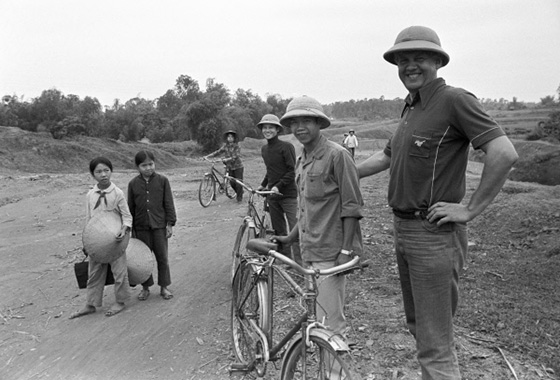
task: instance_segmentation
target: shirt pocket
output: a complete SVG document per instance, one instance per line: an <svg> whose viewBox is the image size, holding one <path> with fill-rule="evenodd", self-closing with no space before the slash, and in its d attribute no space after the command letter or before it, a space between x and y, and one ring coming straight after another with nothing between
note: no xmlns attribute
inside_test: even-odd
<svg viewBox="0 0 560 380"><path fill-rule="evenodd" d="M304 195L307 199L311 199L322 198L324 195L324 183L321 173L314 173L308 172L306 176L305 187Z"/></svg>
<svg viewBox="0 0 560 380"><path fill-rule="evenodd" d="M410 143L409 154L410 156L422 158L430 158L430 153L433 148L434 144L431 134L422 133L422 134L416 132L412 134Z"/></svg>

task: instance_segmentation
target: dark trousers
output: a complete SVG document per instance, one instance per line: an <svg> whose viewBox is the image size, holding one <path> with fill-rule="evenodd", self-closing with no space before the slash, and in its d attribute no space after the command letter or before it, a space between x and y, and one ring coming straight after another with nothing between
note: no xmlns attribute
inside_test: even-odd
<svg viewBox="0 0 560 380"><path fill-rule="evenodd" d="M275 230L275 234L281 236L287 236L297 223L297 198L287 198L270 196L268 200L270 214L272 226ZM291 258L299 264L303 265L299 243L299 239L284 247L281 253Z"/></svg>
<svg viewBox="0 0 560 380"><path fill-rule="evenodd" d="M139 230L135 230L135 237L144 242L151 250L154 253L157 265L158 275L158 286L168 287L171 284L169 264L168 259L168 240L166 236L166 228L161 229ZM150 275L149 279L142 283L142 286L146 288L154 285L153 275Z"/></svg>
<svg viewBox="0 0 560 380"><path fill-rule="evenodd" d="M233 189L234 189L237 195L237 201L241 201L243 197L243 187L236 182L235 181L231 181ZM243 181L243 177L244 169L242 166L242 168L234 169L229 171L229 174L233 177L241 181Z"/></svg>

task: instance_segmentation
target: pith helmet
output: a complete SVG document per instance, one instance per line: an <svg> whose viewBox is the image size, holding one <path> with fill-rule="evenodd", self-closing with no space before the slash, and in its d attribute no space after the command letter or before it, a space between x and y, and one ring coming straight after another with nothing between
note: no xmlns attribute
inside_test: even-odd
<svg viewBox="0 0 560 380"><path fill-rule="evenodd" d="M230 130L226 130L223 134L225 140L229 134L232 134L235 140L236 138L237 140L237 132L235 130L231 129Z"/></svg>
<svg viewBox="0 0 560 380"><path fill-rule="evenodd" d="M325 114L322 106L316 99L306 96L301 96L293 99L287 106L287 111L280 120L281 124L286 127L289 127L288 120L297 117L318 117L321 121L321 130L330 126L330 120Z"/></svg>
<svg viewBox="0 0 560 380"><path fill-rule="evenodd" d="M276 115L272 114L267 114L262 117L261 121L257 124L257 127L262 130L263 124L271 124L281 128L282 130L282 123L281 125L279 119Z"/></svg>
<svg viewBox="0 0 560 380"><path fill-rule="evenodd" d="M394 56L396 52L411 51L428 51L438 53L442 59L442 67L447 65L450 59L449 55L442 49L440 40L435 31L427 27L421 26L410 26L399 33L395 41L394 46L389 49L383 56L385 60L393 64L396 64Z"/></svg>

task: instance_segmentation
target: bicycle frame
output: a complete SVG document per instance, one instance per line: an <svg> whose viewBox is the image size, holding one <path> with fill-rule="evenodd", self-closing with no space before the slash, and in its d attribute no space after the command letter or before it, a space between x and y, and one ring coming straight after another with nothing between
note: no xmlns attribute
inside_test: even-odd
<svg viewBox="0 0 560 380"><path fill-rule="evenodd" d="M211 171L204 174L207 175L212 175L220 188L225 189L226 184L227 185L226 181L229 176L227 169L226 169L225 173L220 172L215 166L215 162L212 162Z"/></svg>
<svg viewBox="0 0 560 380"><path fill-rule="evenodd" d="M207 161L211 162L211 167L209 171L205 173L200 183L198 192L198 196L200 203L203 207L208 207L211 203L211 202L216 200L217 193L227 194L225 195L231 199L235 197L235 192L228 177L230 178L227 169L224 174L216 168L215 163L219 161L203 158Z"/></svg>
<svg viewBox="0 0 560 380"><path fill-rule="evenodd" d="M315 336L329 343L334 350L348 352L349 348L342 336L331 331L316 319L317 278L321 275L332 275L352 268L356 268L360 257L355 257L349 263L325 270L319 270L303 268L294 261L271 249L265 254L256 247L257 254L250 256L246 256L242 258L251 268L253 272L252 280L247 296L248 297L260 281L269 276L275 271L286 280L287 284L305 300L305 312L300 315L298 320L276 345L271 346L271 340L272 331L263 331L253 318L249 320L251 328L257 337L260 345L259 356L243 370L250 371L256 370L258 375L263 377L267 367L257 368L258 362L266 363L280 359L278 355L283 348L287 347L287 352L303 341L301 353L304 364L307 353L305 348L311 345L310 337ZM289 265L298 272L305 275L306 281L305 289L301 288L281 266L275 264L276 260ZM242 300L241 306L248 300L246 298ZM302 335L292 340L298 334ZM272 285L268 292L272 292ZM272 330L272 323L270 329Z"/></svg>
<svg viewBox="0 0 560 380"><path fill-rule="evenodd" d="M224 177L227 179L235 182L244 188L249 195L248 204L248 208L246 216L247 221L250 227L254 227L258 233L256 237L264 237L267 232L273 232L271 231L267 231L266 227L266 217L263 211L260 215L254 200L255 195L260 195L265 197L265 203L264 207L266 210L267 196L274 194L281 195L281 194L268 190L256 190L244 183L238 179L226 174Z"/></svg>

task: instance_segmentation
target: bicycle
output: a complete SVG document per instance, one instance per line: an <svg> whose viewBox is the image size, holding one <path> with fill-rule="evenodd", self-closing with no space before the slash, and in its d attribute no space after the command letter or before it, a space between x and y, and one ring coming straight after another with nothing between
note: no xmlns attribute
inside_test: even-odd
<svg viewBox="0 0 560 380"><path fill-rule="evenodd" d="M348 345L340 334L335 333L318 321L316 316L317 280L319 276L335 275L366 266L359 264L360 259L357 255L348 263L324 270L306 269L275 250L275 245L262 239L252 239L247 244L248 254L243 256L234 278L232 294L231 325L234 351L238 362L231 365L230 373L247 373L255 371L259 377L265 376L267 363L281 360L280 380L305 379L345 379L358 380L362 378L355 369ZM274 275L280 276L292 290L301 296L304 301L304 311L298 319L276 344L272 341L273 329L273 287L271 283ZM304 276L306 285L302 288L281 265L276 265L275 260L286 264L294 271Z"/></svg>
<svg viewBox="0 0 560 380"><path fill-rule="evenodd" d="M227 177L236 182L245 189L248 194L248 206L246 214L241 225L238 230L235 241L232 256L231 279L233 279L241 258L245 253L245 248L249 240L256 238L264 238L265 236L275 234L271 224L270 216L268 213L268 196L274 194L280 194L269 190L257 190L237 179L227 175ZM261 199L254 196L258 195L262 197L262 204L258 201ZM258 211L259 207L262 211Z"/></svg>
<svg viewBox="0 0 560 380"><path fill-rule="evenodd" d="M210 160L203 156L203 159L212 163L210 171L205 173L200 183L198 191L198 198L202 207L208 207L214 199L214 202L216 199L216 183L218 186L218 193L225 194L228 198L232 199L236 197L236 193L232 186L231 181L227 178L230 178L226 167L225 173L220 172L215 166L215 163L223 161L217 160Z"/></svg>

